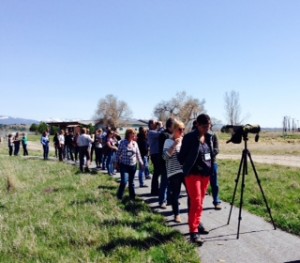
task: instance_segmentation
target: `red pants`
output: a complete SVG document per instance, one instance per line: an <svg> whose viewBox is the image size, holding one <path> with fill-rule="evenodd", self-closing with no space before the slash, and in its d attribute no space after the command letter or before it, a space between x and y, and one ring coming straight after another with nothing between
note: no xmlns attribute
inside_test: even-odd
<svg viewBox="0 0 300 263"><path fill-rule="evenodd" d="M185 181L188 194L190 202L189 212L189 216L188 220L190 233L198 233L198 227L201 221L201 218L203 210L203 204L207 189L208 189L210 181L210 177L209 176L203 177L205 176L194 175L190 175L185 177Z"/></svg>

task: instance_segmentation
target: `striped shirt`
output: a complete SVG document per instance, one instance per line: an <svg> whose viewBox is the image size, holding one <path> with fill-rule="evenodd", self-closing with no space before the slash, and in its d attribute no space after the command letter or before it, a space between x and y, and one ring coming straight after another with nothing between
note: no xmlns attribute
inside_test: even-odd
<svg viewBox="0 0 300 263"><path fill-rule="evenodd" d="M125 139L121 141L119 146L118 149L116 157L118 162L122 163L123 164L133 166L137 164L137 159L139 162L139 163L143 165L143 163L138 146L138 144L134 141L129 141Z"/></svg>
<svg viewBox="0 0 300 263"><path fill-rule="evenodd" d="M181 143L177 144L175 150L171 156L168 154L169 149L173 147L175 141L172 139L166 139L163 149L163 157L166 162L167 176L169 177L176 174L181 173L183 173L182 166L179 162L177 158L177 156L179 152L181 147Z"/></svg>

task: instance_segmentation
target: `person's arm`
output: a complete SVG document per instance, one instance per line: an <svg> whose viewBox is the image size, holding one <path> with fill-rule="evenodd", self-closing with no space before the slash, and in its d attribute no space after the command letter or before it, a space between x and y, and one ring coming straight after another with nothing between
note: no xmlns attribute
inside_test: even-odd
<svg viewBox="0 0 300 263"><path fill-rule="evenodd" d="M219 152L219 145L218 138L216 134L213 134L213 139L212 137L213 141L213 150L214 158Z"/></svg>
<svg viewBox="0 0 300 263"><path fill-rule="evenodd" d="M189 140L188 136L190 135L185 135L182 140L182 144L180 150L180 152L179 152L177 157L180 164L183 165L183 163L184 163L189 150L190 145L189 144Z"/></svg>
<svg viewBox="0 0 300 263"><path fill-rule="evenodd" d="M144 164L142 159L141 154L139 150L138 144L136 142L135 144L136 152L138 161L141 166L145 165Z"/></svg>
<svg viewBox="0 0 300 263"><path fill-rule="evenodd" d="M162 156L164 160L166 160L170 158L173 154L173 151L175 151L176 145L175 146L175 141L171 139L167 139L164 144L163 148L163 152Z"/></svg>
<svg viewBox="0 0 300 263"><path fill-rule="evenodd" d="M116 153L116 157L117 163L120 163L121 161L122 153L124 146L124 141L121 140L121 141ZM108 145L107 143L108 147L110 147L109 144Z"/></svg>

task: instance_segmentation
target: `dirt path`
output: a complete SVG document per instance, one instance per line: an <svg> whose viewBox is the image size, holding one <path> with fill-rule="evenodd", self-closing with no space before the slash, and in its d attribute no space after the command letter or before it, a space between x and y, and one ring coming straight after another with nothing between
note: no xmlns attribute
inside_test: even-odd
<svg viewBox="0 0 300 263"><path fill-rule="evenodd" d="M296 167L300 167L300 156L296 156L272 155L251 155L254 163L256 162L258 163L275 164L287 166ZM241 153L240 155L234 154L220 154L219 153L218 158L221 159L240 160L241 158Z"/></svg>

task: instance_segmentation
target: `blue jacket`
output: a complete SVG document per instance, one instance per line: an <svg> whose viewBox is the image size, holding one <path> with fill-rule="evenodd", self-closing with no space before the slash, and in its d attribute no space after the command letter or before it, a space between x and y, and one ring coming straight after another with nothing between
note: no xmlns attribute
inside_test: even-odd
<svg viewBox="0 0 300 263"><path fill-rule="evenodd" d="M197 129L185 135L183 139L182 144L180 151L178 155L178 159L180 163L183 167L183 172L185 176L189 175L190 172L196 161L198 157L200 144L200 135L198 130ZM206 135L206 142L209 147L210 147L211 161L213 162L214 157L213 155L213 151L212 136L209 132Z"/></svg>

